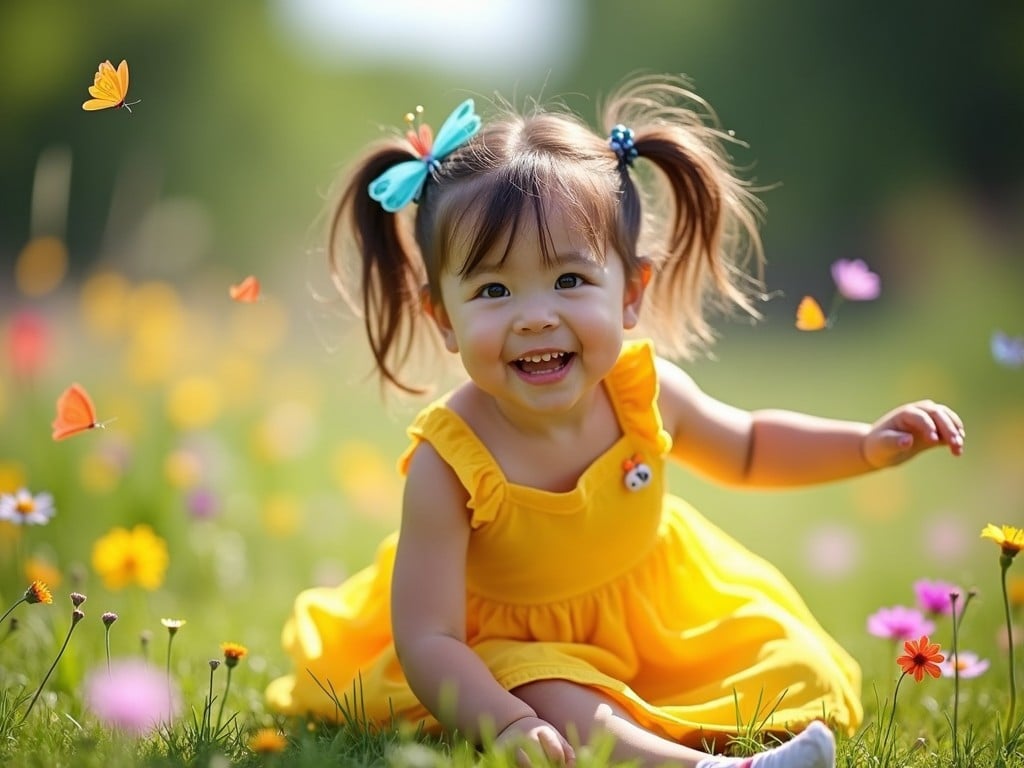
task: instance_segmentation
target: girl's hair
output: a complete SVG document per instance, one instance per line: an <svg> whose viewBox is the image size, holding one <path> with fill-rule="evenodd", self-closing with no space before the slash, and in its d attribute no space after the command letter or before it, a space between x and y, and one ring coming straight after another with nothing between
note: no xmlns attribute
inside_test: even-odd
<svg viewBox="0 0 1024 768"><path fill-rule="evenodd" d="M685 79L645 76L628 81L605 100L599 134L567 111L533 107L529 114L519 114L507 104L497 105L496 115L485 117L479 133L432 168L411 220L406 211L390 214L368 195L368 186L377 176L398 163L419 157L406 138L396 137L373 145L351 172L329 219L328 256L337 287L361 315L381 380L409 392L422 391L404 381L401 372L422 333L435 331L423 328L422 291L440 303L439 278L445 269L469 275L488 253L508 254L524 220L546 234L549 205L556 204L599 256L611 247L622 257L628 278L649 264L652 272L645 298L643 327L666 356L686 357L713 341L714 333L706 318L709 310L742 310L758 318L753 300L761 295L763 256L757 227L760 204L747 183L739 178L723 145L733 139L721 130L708 105L691 92ZM609 130L619 123L631 129L640 161L626 165L609 145ZM359 255L352 280L343 276L343 256ZM448 263L457 252L463 261Z"/></svg>

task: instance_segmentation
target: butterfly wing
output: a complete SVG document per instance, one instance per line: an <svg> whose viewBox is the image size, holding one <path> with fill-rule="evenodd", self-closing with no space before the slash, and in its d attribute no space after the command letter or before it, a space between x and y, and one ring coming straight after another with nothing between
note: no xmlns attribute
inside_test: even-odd
<svg viewBox="0 0 1024 768"><path fill-rule="evenodd" d="M246 303L254 302L258 300L260 293L260 284L258 280L255 276L250 275L238 284L230 286L229 291L230 297L236 301Z"/></svg>
<svg viewBox="0 0 1024 768"><path fill-rule="evenodd" d="M73 383L58 397L56 417L52 424L53 432L52 436L54 440L61 440L83 431L94 428L97 424L94 406L87 392L78 383Z"/></svg>
<svg viewBox="0 0 1024 768"><path fill-rule="evenodd" d="M116 71L119 87L120 99L122 103L126 100L129 86L129 71L127 61L122 59Z"/></svg>
<svg viewBox="0 0 1024 768"><path fill-rule="evenodd" d="M474 111L474 99L467 99L452 112L439 129L433 147L432 152L434 159L439 160L445 157L479 131L481 124L481 119Z"/></svg>
<svg viewBox="0 0 1024 768"><path fill-rule="evenodd" d="M827 319L819 303L813 298L809 296L805 296L799 303L796 314L796 325L797 329L805 331L816 331L821 330L827 327Z"/></svg>
<svg viewBox="0 0 1024 768"><path fill-rule="evenodd" d="M116 108L123 105L126 97L129 79L128 63L123 59L116 70L109 60L101 63L94 78L94 84L88 88L90 95L94 97L82 104L83 110L92 111L109 108Z"/></svg>

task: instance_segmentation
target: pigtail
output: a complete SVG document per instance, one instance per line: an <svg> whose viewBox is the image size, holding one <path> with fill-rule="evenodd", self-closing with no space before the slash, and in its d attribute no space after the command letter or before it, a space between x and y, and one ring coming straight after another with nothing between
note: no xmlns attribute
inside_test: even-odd
<svg viewBox="0 0 1024 768"><path fill-rule="evenodd" d="M396 164L417 157L399 143L395 142L375 149L358 163L333 210L328 230L328 257L334 283L347 303L362 319L376 367L383 381L408 393L420 394L424 391L399 380L398 373L411 354L417 337L421 287L425 281L425 274L406 219L402 214L388 212L368 194L370 182ZM350 252L345 246L346 234L350 234L358 255L356 276L344 275L342 254Z"/></svg>
<svg viewBox="0 0 1024 768"><path fill-rule="evenodd" d="M622 164L623 181L622 204L625 212L642 206L646 212L644 234L637 248L653 262L654 272L645 303L646 326L658 330L659 344L667 352L689 357L695 343L707 347L715 336L706 315L709 308L728 312L739 309L754 317L760 317L753 300L762 294L763 255L758 230L759 201L735 172L723 145L732 138L718 128L718 122L709 106L691 92L686 81L651 77L630 81L606 103L604 119L607 128L619 123L631 127L637 155L658 171L654 179L639 162L636 169Z"/></svg>

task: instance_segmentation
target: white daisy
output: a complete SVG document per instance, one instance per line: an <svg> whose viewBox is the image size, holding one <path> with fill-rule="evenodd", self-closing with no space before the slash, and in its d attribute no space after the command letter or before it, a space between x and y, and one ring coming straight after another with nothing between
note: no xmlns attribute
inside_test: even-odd
<svg viewBox="0 0 1024 768"><path fill-rule="evenodd" d="M13 494L0 494L0 520L19 525L45 525L56 513L52 495L48 493L33 494L23 487Z"/></svg>

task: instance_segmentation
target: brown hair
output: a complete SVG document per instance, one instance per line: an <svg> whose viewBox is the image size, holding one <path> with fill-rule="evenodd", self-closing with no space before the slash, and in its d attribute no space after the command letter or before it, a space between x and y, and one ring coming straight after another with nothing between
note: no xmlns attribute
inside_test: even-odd
<svg viewBox="0 0 1024 768"><path fill-rule="evenodd" d="M438 277L445 269L468 275L488 253L512 248L523 216L533 216L539 232L546 232L545 205L555 202L600 255L611 245L623 259L627 276L635 275L646 261L654 269L644 303L645 327L665 355L686 357L715 337L706 317L708 310L742 310L757 317L752 299L760 293L763 258L757 225L760 203L737 173L723 147L731 138L719 128L715 116L682 79L647 76L628 81L605 100L600 134L566 110L546 110L538 105L528 114L519 114L507 104L496 105L496 114L485 118L479 133L432 169L411 219L406 212L389 213L367 194L371 181L394 164L417 157L409 141L397 137L374 145L355 166L330 217L328 255L337 286L360 313L381 379L411 393L420 391L399 376L424 328L420 294L424 287L439 303ZM606 137L616 123L632 128L639 159L631 167L621 164ZM356 273L351 281L342 276L342 256L357 254ZM455 252L468 254L460 265L447 263ZM346 234L355 248L346 248Z"/></svg>

